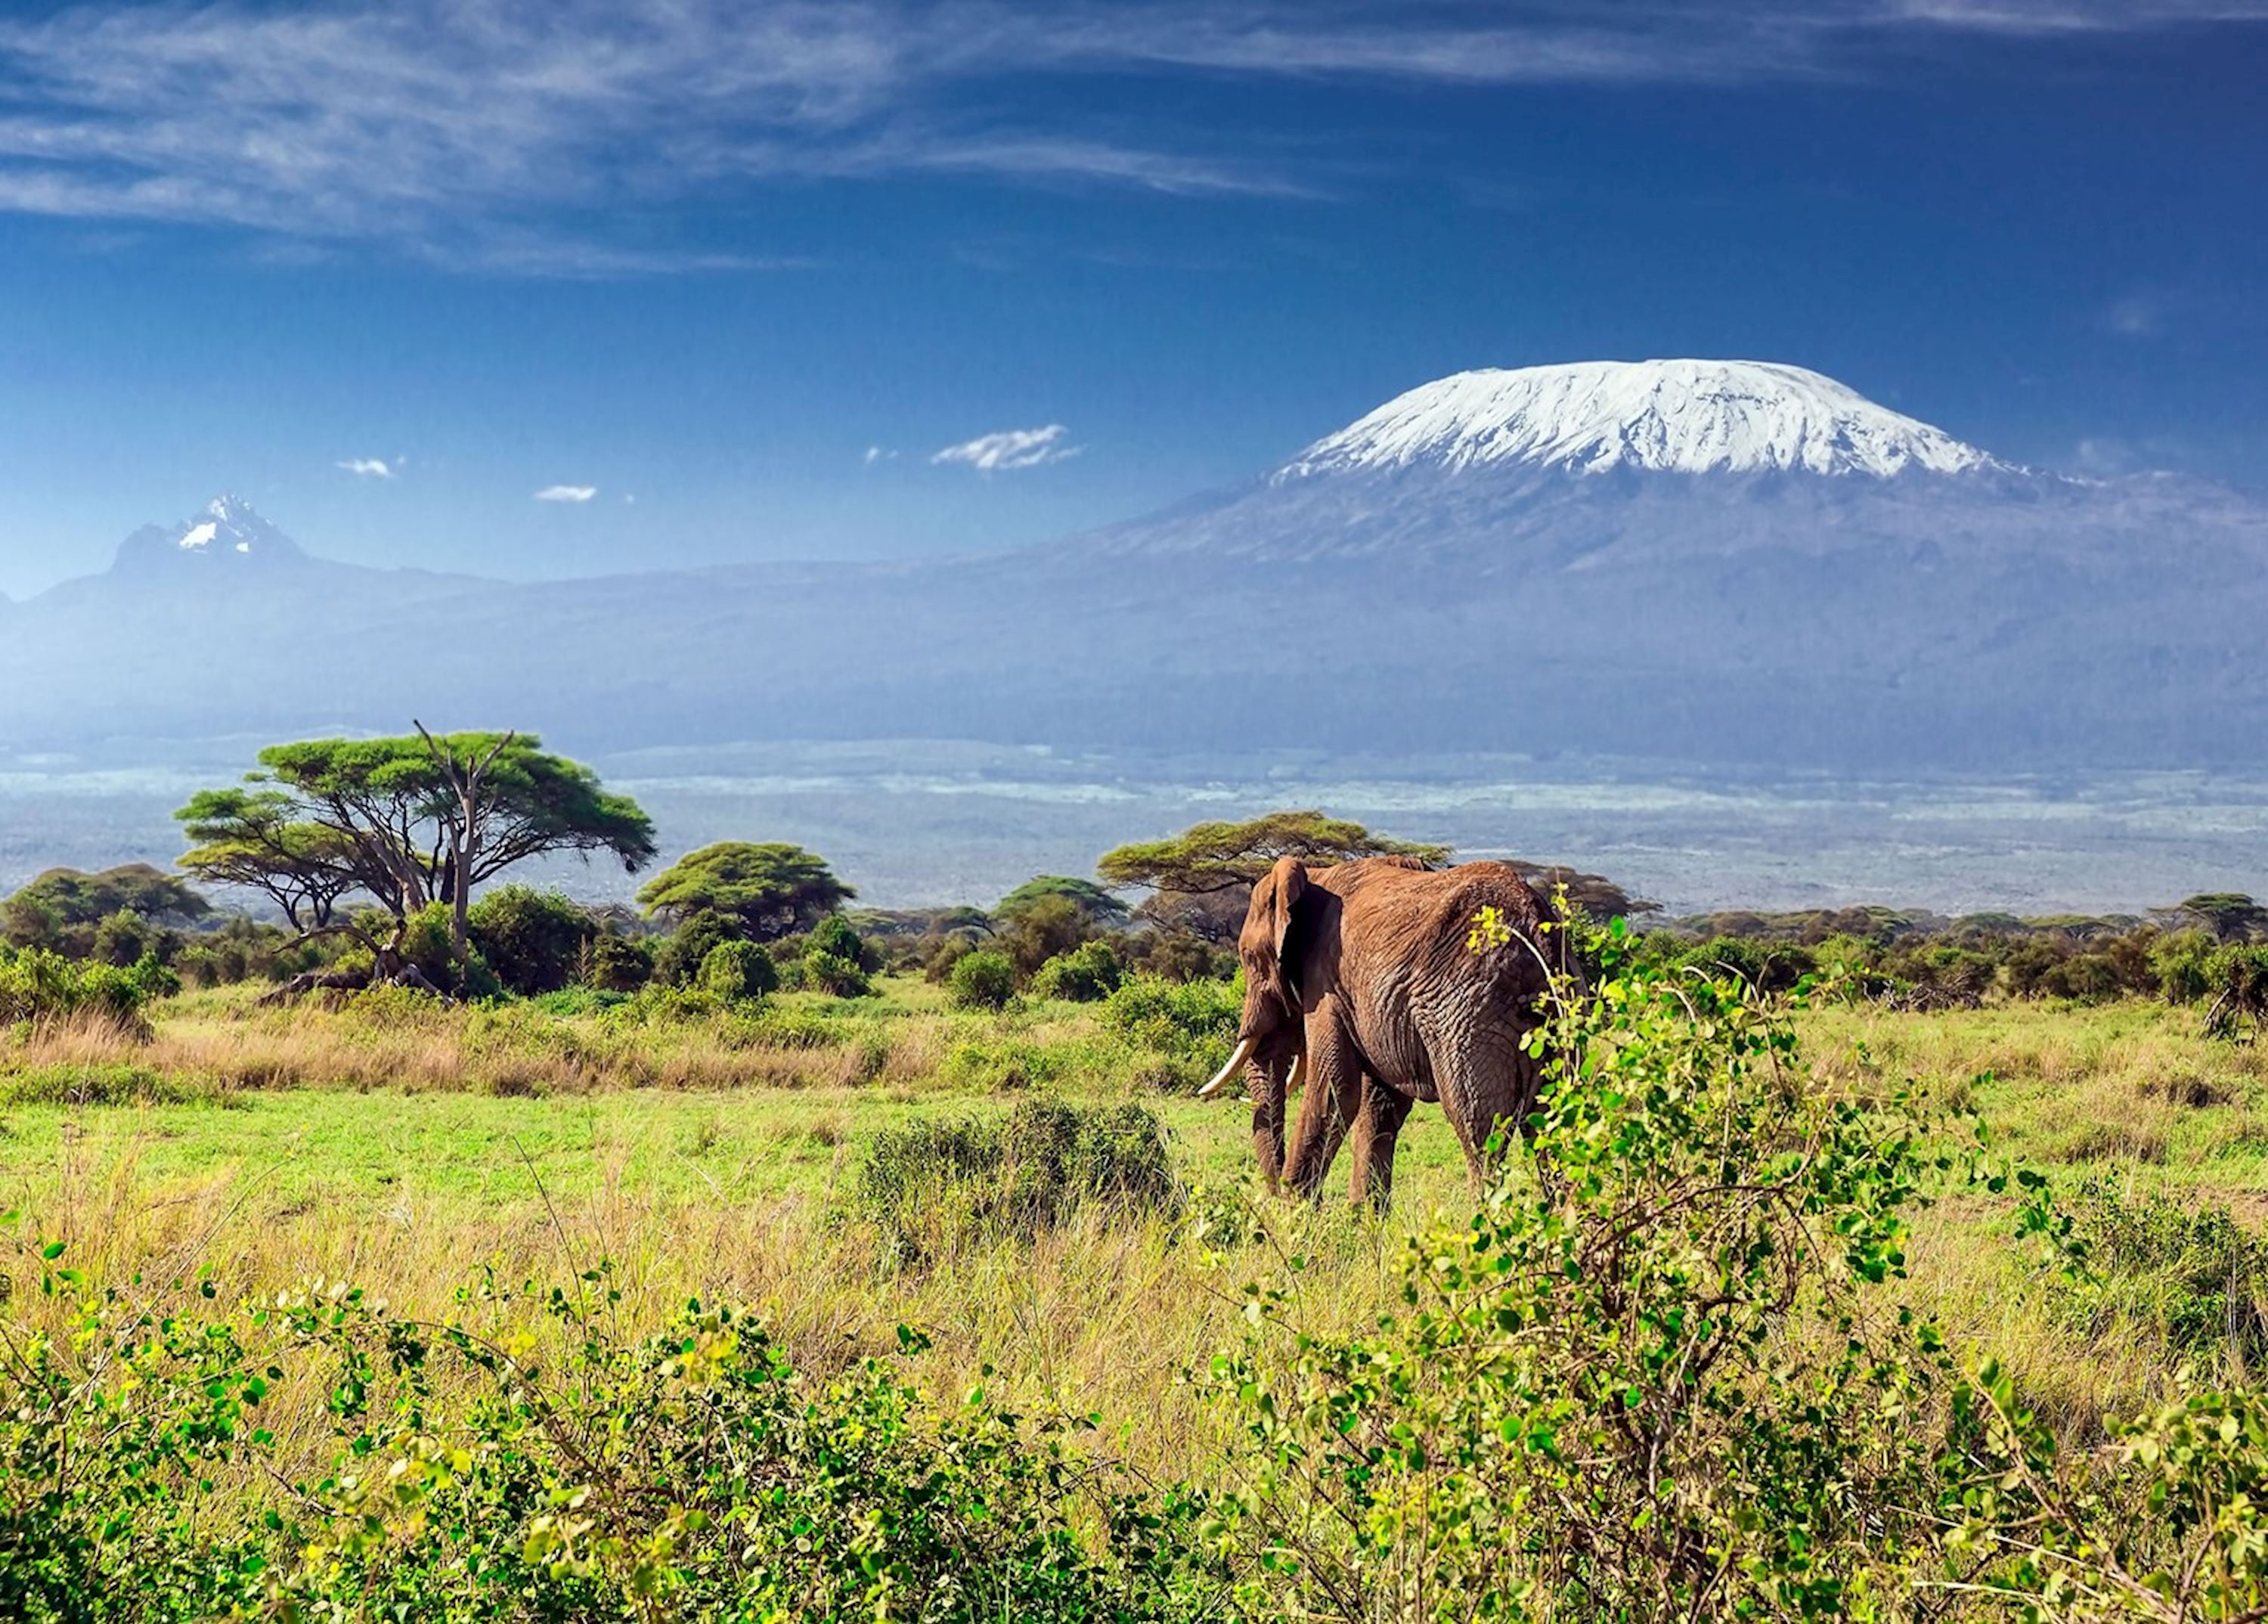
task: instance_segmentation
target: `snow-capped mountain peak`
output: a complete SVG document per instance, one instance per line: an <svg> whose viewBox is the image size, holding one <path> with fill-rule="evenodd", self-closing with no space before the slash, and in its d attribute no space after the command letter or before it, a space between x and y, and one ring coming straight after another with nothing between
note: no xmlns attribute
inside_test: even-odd
<svg viewBox="0 0 2268 1624"><path fill-rule="evenodd" d="M269 564L301 561L304 556L298 545L241 498L225 493L212 499L194 517L169 527L149 526L129 537L119 551L118 565L131 569L151 567L165 559L192 560L234 559L246 564Z"/></svg>
<svg viewBox="0 0 2268 1624"><path fill-rule="evenodd" d="M1685 474L1788 470L1888 478L1911 469L1943 474L2008 466L1934 427L1876 404L1835 380L1795 365L1749 361L1675 359L1637 362L1594 362L1461 373L1412 389L1305 450L1272 476L1278 482L1323 474L1522 464L1593 474L1619 468Z"/></svg>

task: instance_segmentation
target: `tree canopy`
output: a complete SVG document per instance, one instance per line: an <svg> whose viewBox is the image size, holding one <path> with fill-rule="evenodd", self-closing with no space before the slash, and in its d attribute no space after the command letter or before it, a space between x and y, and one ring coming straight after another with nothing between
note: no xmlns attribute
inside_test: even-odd
<svg viewBox="0 0 2268 1624"><path fill-rule="evenodd" d="M992 911L992 917L1005 923L1011 923L1037 903L1046 898L1060 898L1077 909L1091 925L1104 926L1123 923L1130 913L1127 904L1101 886L1086 879L1057 875L1036 875L1004 897Z"/></svg>
<svg viewBox="0 0 2268 1624"><path fill-rule="evenodd" d="M800 846L785 843L724 842L707 846L685 856L650 881L637 895L647 913L681 921L704 910L735 919L752 941L769 941L808 929L856 895L855 890L835 876L823 859Z"/></svg>
<svg viewBox="0 0 2268 1624"><path fill-rule="evenodd" d="M2268 933L2268 907L2259 904L2250 896L2239 893L2205 893L2190 897L2166 912L2179 921L2205 928L2220 941L2241 941Z"/></svg>
<svg viewBox="0 0 2268 1624"><path fill-rule="evenodd" d="M1359 823L1331 818L1316 810L1275 811L1242 823L1219 821L1202 823L1173 838L1119 846L1098 859L1097 872L1110 885L1143 887L1162 892L1204 894L1248 888L1285 855L1324 866L1380 855L1400 855L1438 865L1449 856L1449 846L1399 841L1373 834Z"/></svg>
<svg viewBox="0 0 2268 1624"><path fill-rule="evenodd" d="M435 901L458 904L478 885L527 858L553 852L605 853L635 873L655 854L651 821L630 798L606 792L589 768L543 750L534 734L481 733L430 736L309 741L269 747L243 786L202 792L175 813L193 846L180 866L202 878L261 890L304 930L330 926L341 899L366 895L399 923ZM452 766L469 760L483 763L477 794L468 798Z"/></svg>
<svg viewBox="0 0 2268 1624"><path fill-rule="evenodd" d="M158 923L187 923L211 913L211 904L183 881L145 863L129 863L94 873L59 867L42 872L10 898L10 903L48 911L62 926L93 924L122 912Z"/></svg>

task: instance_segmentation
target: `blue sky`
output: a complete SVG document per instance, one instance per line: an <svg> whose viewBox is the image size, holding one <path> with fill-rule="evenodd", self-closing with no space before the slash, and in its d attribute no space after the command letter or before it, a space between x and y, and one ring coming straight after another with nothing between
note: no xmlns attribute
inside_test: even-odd
<svg viewBox="0 0 2268 1624"><path fill-rule="evenodd" d="M1677 354L1781 359L1814 366L2003 455L2080 472L2167 467L2268 485L2268 0L1692 0L1691 4L1152 3L453 4L11 7L0 12L0 590L19 595L104 565L124 532L236 490L320 553L523 577L774 557L866 557L1015 544L1127 516L1260 469L1408 386L1467 366Z"/></svg>

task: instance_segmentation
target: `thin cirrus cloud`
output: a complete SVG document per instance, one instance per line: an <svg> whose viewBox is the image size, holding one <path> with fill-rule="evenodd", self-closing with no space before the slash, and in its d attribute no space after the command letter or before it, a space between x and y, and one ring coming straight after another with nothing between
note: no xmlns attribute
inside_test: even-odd
<svg viewBox="0 0 2268 1624"><path fill-rule="evenodd" d="M358 477L388 480L396 477L396 468L381 458L355 458L338 461L336 467Z"/></svg>
<svg viewBox="0 0 2268 1624"><path fill-rule="evenodd" d="M1061 461L1079 454L1084 447L1062 445L1067 429L1059 423L1035 428L994 432L938 451L929 459L933 465L961 463L984 473L1018 471Z"/></svg>
<svg viewBox="0 0 2268 1624"><path fill-rule="evenodd" d="M534 500L552 503L581 504L590 502L600 493L597 487L585 485L554 484L535 491L533 496Z"/></svg>
<svg viewBox="0 0 2268 1624"><path fill-rule="evenodd" d="M2268 0L1725 0L1569 6L1560 0L354 0L320 9L151 3L79 5L0 25L0 210L87 219L171 221L243 228L272 243L388 242L444 269L582 278L777 268L802 261L681 248L666 240L668 211L754 182L938 173L1019 182L1072 181L1188 196L1330 196L1328 156L1311 147L1258 156L1168 122L1101 127L1083 117L1064 84L1101 75L1483 85L1754 82L1861 71L1886 38L2051 36L2261 19ZM592 218L630 202L664 240L603 239L551 221Z"/></svg>

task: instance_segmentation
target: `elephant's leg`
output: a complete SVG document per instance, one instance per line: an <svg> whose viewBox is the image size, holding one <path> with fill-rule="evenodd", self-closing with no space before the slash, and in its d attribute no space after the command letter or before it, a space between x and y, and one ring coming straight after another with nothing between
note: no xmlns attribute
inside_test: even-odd
<svg viewBox="0 0 2268 1624"><path fill-rule="evenodd" d="M1364 1078L1359 1113L1354 1127L1353 1165L1351 1195L1357 1206L1366 1201L1382 1210L1389 1202L1398 1133L1412 1109L1413 1100L1373 1077Z"/></svg>
<svg viewBox="0 0 2268 1624"><path fill-rule="evenodd" d="M1304 1198L1315 1198L1341 1146L1361 1110L1362 1065L1353 1047L1340 1030L1335 1016L1326 1009L1311 1015L1307 1023L1307 1070L1305 1087L1286 1174L1289 1189Z"/></svg>

